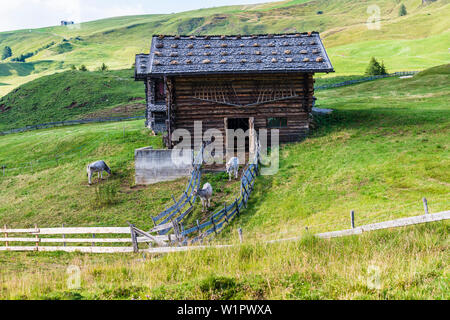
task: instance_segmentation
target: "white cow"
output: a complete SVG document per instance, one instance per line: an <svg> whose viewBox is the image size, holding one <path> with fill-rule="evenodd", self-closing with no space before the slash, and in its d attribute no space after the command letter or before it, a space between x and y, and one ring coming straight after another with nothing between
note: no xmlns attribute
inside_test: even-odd
<svg viewBox="0 0 450 320"><path fill-rule="evenodd" d="M202 212L204 212L206 208L209 208L210 206L210 202L212 195L213 192L212 187L209 183L206 183L202 186L204 187L200 190L196 189L195 188L193 194L199 196L201 200L202 204Z"/></svg>
<svg viewBox="0 0 450 320"><path fill-rule="evenodd" d="M111 170L103 160L100 160L87 165L87 169L88 181L90 185L92 183L91 180L93 173L96 172L98 173L98 177L100 180L100 175L103 180L103 171L106 171L110 176L111 174Z"/></svg>
<svg viewBox="0 0 450 320"><path fill-rule="evenodd" d="M231 177L234 173L235 179L238 179L239 165L239 160L237 157L233 157L231 158L230 158L226 165L226 172L228 173L229 177L229 181L231 181Z"/></svg>

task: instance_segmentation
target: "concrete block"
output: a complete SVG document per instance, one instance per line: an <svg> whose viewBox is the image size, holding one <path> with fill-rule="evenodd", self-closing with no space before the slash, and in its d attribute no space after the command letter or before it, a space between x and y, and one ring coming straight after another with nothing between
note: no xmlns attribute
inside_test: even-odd
<svg viewBox="0 0 450 320"><path fill-rule="evenodd" d="M181 177L189 177L192 171L193 155L192 150L174 149L169 150L165 149L159 150L155 150L150 147L146 147L135 150L135 184L142 185L151 184L163 181L169 181L177 179Z"/></svg>

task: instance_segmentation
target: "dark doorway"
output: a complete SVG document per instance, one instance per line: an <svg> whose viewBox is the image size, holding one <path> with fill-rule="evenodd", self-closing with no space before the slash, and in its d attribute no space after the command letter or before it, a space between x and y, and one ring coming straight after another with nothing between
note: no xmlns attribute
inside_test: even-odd
<svg viewBox="0 0 450 320"><path fill-rule="evenodd" d="M232 130L242 129L244 132L248 130L249 128L249 118L228 118L228 128L226 129L234 129Z"/></svg>
<svg viewBox="0 0 450 320"><path fill-rule="evenodd" d="M227 151L228 158L231 157L230 153L232 153L239 157L240 163L246 163L247 154L249 151L249 131L250 125L249 118L227 118L226 121L226 129L235 131L239 129L243 130L244 134L246 133L244 145L242 145L242 141L238 141L238 137L234 136L234 141L228 141L233 143L233 148L228 144ZM228 140L228 135L227 138Z"/></svg>

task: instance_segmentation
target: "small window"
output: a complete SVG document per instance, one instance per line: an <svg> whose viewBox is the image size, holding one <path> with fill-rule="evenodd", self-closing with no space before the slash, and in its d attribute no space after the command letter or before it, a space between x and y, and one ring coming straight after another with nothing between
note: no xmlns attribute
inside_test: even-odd
<svg viewBox="0 0 450 320"><path fill-rule="evenodd" d="M164 82L161 80L156 80L155 83L155 101L158 102L164 102L165 100Z"/></svg>
<svg viewBox="0 0 450 320"><path fill-rule="evenodd" d="M278 128L287 127L287 118L280 117L276 117L274 118L268 118L267 121L267 127L270 128Z"/></svg>

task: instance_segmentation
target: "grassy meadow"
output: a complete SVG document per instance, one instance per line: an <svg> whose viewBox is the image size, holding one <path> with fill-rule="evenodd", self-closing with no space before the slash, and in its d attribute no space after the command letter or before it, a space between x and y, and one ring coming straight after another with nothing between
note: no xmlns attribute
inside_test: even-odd
<svg viewBox="0 0 450 320"><path fill-rule="evenodd" d="M443 65L420 73L409 79L391 78L316 92L318 107L336 109L331 115L317 118L316 128L303 142L281 146L279 171L274 176L258 176L247 210L218 236L212 243L232 243L238 247L153 256L129 255L101 255L54 253L0 253L0 298L27 299L170 299L177 298L216 299L448 299L448 222L443 222L364 234L359 236L330 240L316 240L310 233L342 229L350 226L349 211L355 209L357 225L424 213L421 198L427 197L431 213L449 209L450 165L449 159L450 111L448 104L450 65ZM143 187L133 185L133 153L135 148L146 146L162 147L161 136L152 136L143 126L143 120L119 123L96 124L47 129L0 137L0 164L7 164L6 176L0 176L0 224L15 227L48 226L126 226L127 220L143 230L152 227L151 217L172 203L171 195L180 195L185 186L187 179ZM238 183L228 183L224 174L203 177L203 182L210 181L217 192L213 202L216 209L237 192ZM88 187L85 170L86 163L102 158L111 165L114 174L95 186ZM68 289L66 268L70 265L80 266L82 283L80 289ZM265 245L262 241L302 235L301 241ZM113 191L107 204L96 199L96 192L106 189ZM237 227L244 230L245 245L237 245ZM202 218L198 202L194 216Z"/></svg>
<svg viewBox="0 0 450 320"><path fill-rule="evenodd" d="M67 253L1 252L0 257L1 268L0 275L0 299L7 299L178 299L377 299L435 299L448 300L450 296L448 265L448 223L440 222L401 229L379 231L351 237L329 240L319 240L304 232L301 241L271 244L249 243L230 248L195 251L155 256L125 254L117 255L106 254L102 255ZM68 266L79 266L80 288L67 287L70 275L67 271Z"/></svg>
<svg viewBox="0 0 450 320"><path fill-rule="evenodd" d="M77 71L67 71L39 78L24 85L0 99L0 131L48 122L70 120L82 118L95 118L104 116L111 117L144 115L145 105L145 91L143 83L134 81L134 70L129 69L125 70L87 72Z"/></svg>

